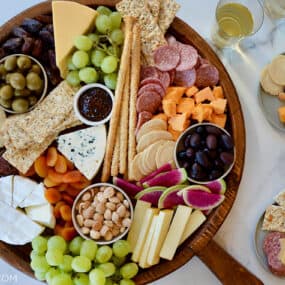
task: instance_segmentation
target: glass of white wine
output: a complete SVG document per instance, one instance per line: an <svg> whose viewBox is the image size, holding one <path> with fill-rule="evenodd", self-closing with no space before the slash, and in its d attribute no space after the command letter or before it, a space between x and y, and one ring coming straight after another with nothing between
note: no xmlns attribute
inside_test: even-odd
<svg viewBox="0 0 285 285"><path fill-rule="evenodd" d="M217 5L216 10L215 19L215 23L212 29L211 37L213 42L216 47L221 48L229 47L234 49L238 44L240 40L246 37L255 34L259 30L262 25L264 17L264 13L262 5L258 0L220 0Z"/></svg>

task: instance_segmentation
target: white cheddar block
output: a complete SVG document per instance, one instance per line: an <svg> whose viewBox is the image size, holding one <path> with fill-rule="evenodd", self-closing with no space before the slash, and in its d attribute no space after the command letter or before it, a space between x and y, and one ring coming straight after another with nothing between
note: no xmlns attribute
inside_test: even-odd
<svg viewBox="0 0 285 285"><path fill-rule="evenodd" d="M155 208L150 208L146 210L144 218L141 221L141 228L139 234L138 239L136 242L134 250L132 255L132 259L134 262L138 262L140 258L144 244L152 222L154 216L159 213L159 209Z"/></svg>
<svg viewBox="0 0 285 285"><path fill-rule="evenodd" d="M152 265L148 264L147 259L153 237L156 228L158 216L159 215L155 215L153 218L145 243L143 247L141 255L139 261L139 266L142 268L147 268L151 266Z"/></svg>
<svg viewBox="0 0 285 285"><path fill-rule="evenodd" d="M182 236L191 213L192 210L193 209L187 206L183 206L179 205L177 209L173 219L166 237L161 250L160 253L160 257L168 260L172 260L175 254L176 250L179 245Z"/></svg>
<svg viewBox="0 0 285 285"><path fill-rule="evenodd" d="M151 207L151 203L145 202L141 200L138 200L135 207L134 212L134 216L133 221L131 225L127 239L128 243L129 242L131 250L132 253L134 249L138 239L143 219L145 215L147 209Z"/></svg>
<svg viewBox="0 0 285 285"><path fill-rule="evenodd" d="M171 221L174 211L172 210L161 210L157 218L156 226L155 231L153 235L152 240L148 254L147 261L147 262L150 266L154 265L158 263L160 258L159 255L162 245L166 237Z"/></svg>
<svg viewBox="0 0 285 285"><path fill-rule="evenodd" d="M190 216L188 221L179 244L181 244L193 233L201 226L206 219L206 216L199 210L195 210Z"/></svg>

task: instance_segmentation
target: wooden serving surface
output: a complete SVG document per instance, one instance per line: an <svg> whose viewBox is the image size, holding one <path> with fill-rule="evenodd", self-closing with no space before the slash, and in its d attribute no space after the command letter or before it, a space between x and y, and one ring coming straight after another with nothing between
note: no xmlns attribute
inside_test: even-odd
<svg viewBox="0 0 285 285"><path fill-rule="evenodd" d="M175 18L169 30L177 39L185 43L191 44L196 47L200 54L207 59L218 68L220 75L220 83L224 90L225 95L228 101L228 127L232 134L235 143L236 153L236 161L232 170L226 179L227 183L227 189L224 202L209 215L206 222L199 229L199 230L181 245L172 261L162 261L157 265L147 270L140 271L139 275L135 279L136 284L147 284L164 276L172 272L180 267L188 261L195 255L199 256L208 245L226 218L232 206L238 191L239 184L242 176L244 164L245 150L245 126L241 107L236 90L226 70L216 54L206 42L199 34L180 19ZM0 257L21 271L31 276L33 276L29 263L29 255L31 248L29 245L23 246L13 246L0 242ZM51 13L51 1L46 1L30 8L17 15L0 28L0 43L5 40L14 26L20 25L24 18L28 17L32 18L41 14L46 14ZM113 6L119 1L103 0L79 0L78 2L87 5L100 5Z"/></svg>

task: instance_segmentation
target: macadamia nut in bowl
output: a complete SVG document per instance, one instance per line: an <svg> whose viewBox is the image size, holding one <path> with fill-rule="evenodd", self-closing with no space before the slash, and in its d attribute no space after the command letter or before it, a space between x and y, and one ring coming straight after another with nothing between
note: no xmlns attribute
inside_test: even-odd
<svg viewBox="0 0 285 285"><path fill-rule="evenodd" d="M82 191L77 197L73 205L72 214L73 223L78 233L85 239L93 239L99 244L109 244L123 238L129 230L133 217L133 207L130 199L123 190L109 183L98 183L89 186Z"/></svg>

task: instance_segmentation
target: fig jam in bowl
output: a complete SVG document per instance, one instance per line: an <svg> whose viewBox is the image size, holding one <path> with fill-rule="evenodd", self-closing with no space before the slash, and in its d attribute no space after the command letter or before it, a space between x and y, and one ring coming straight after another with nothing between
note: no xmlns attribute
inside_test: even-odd
<svg viewBox="0 0 285 285"><path fill-rule="evenodd" d="M89 84L81 88L76 94L74 98L74 110L76 115L84 124L94 126L98 125L103 124L109 121L111 117L114 101L114 97L112 91L102 84L94 83L93 84Z"/></svg>
<svg viewBox="0 0 285 285"><path fill-rule="evenodd" d="M212 123L199 123L190 127L183 132L177 140L174 152L175 163L178 168L182 167L186 169L189 181L194 183L205 184L218 179L221 179L228 175L234 165L236 156L233 140L230 134L224 129Z"/></svg>

